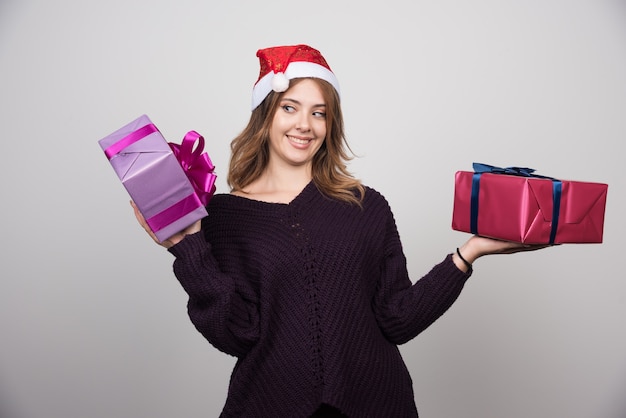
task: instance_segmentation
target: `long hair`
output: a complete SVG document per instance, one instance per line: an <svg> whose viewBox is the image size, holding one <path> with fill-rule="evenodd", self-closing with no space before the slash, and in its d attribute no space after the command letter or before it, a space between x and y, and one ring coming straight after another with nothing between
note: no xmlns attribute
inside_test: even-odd
<svg viewBox="0 0 626 418"><path fill-rule="evenodd" d="M320 88L326 104L326 137L322 145L312 159L312 177L315 184L320 191L327 196L342 201L360 205L364 195L365 190L361 182L350 173L347 168L347 162L353 158L354 154L350 148L345 137L343 117L338 94L331 84L318 78L310 78L317 83ZM271 92L259 106L253 110L247 126L231 143L231 156L227 181L228 185L235 191L241 191L260 176L269 163L269 134L273 119L284 93ZM303 79L302 78L290 80L291 87Z"/></svg>

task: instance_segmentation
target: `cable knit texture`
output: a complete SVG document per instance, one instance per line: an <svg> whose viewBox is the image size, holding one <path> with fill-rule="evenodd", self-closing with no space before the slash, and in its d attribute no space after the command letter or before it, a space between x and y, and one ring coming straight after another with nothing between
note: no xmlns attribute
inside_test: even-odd
<svg viewBox="0 0 626 418"><path fill-rule="evenodd" d="M262 202L227 194L216 194L209 204L201 232L188 236L169 250L175 257L174 272L189 296L188 311L195 328L216 348L239 359L232 373L227 399L221 417L306 418L322 403L333 405L350 417L400 418L417 416L411 378L396 346L411 340L443 314L458 297L469 275L459 270L449 256L413 284L408 275L405 258L393 216L385 197L367 187L362 208L327 198L311 182L290 204Z"/></svg>

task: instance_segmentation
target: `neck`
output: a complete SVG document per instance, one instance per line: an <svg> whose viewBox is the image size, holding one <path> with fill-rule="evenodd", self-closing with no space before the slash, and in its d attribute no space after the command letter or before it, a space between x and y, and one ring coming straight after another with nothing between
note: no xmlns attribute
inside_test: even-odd
<svg viewBox="0 0 626 418"><path fill-rule="evenodd" d="M234 192L234 194L261 201L287 203L291 202L308 185L312 178L310 169L306 167L299 167L279 168L270 165L258 179L241 191Z"/></svg>
<svg viewBox="0 0 626 418"><path fill-rule="evenodd" d="M261 184L265 186L266 190L271 190L279 192L299 192L311 181L312 176L310 167L295 167L291 166L283 167L268 166L264 173L259 179Z"/></svg>

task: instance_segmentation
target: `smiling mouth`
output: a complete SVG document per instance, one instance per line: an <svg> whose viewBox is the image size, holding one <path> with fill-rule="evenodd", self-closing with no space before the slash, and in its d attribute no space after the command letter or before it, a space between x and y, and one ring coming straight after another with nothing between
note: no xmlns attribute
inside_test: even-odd
<svg viewBox="0 0 626 418"><path fill-rule="evenodd" d="M312 141L312 139L304 139L291 136L288 136L288 139L293 142L299 144L305 145Z"/></svg>

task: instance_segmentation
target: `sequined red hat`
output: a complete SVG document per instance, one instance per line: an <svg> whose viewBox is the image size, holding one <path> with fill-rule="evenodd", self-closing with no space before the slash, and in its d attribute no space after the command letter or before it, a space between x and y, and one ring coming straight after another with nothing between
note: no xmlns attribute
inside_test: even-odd
<svg viewBox="0 0 626 418"><path fill-rule="evenodd" d="M307 45L300 44L288 46L278 46L258 50L256 55L260 61L260 72L259 77L253 88L252 99L252 111L267 97L270 91L283 92L289 88L289 80L296 78L307 77L320 78L330 83L339 94L339 84L337 79L324 58L319 51Z"/></svg>

